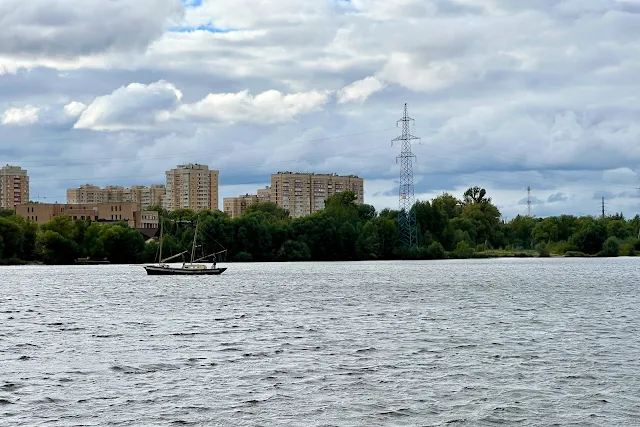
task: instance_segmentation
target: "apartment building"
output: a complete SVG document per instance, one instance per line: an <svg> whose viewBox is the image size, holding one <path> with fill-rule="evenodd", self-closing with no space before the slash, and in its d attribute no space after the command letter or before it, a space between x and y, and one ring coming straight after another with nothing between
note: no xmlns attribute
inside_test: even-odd
<svg viewBox="0 0 640 427"><path fill-rule="evenodd" d="M287 172L279 172L271 176L271 187L270 200L289 212L293 218L298 218L324 209L325 200L337 193L349 190L354 192L357 198L355 203L364 204L364 183L363 179L354 175L342 176L334 174L297 173Z"/></svg>
<svg viewBox="0 0 640 427"><path fill-rule="evenodd" d="M179 165L177 168L166 171L166 192L163 207L169 211L184 208L196 210L211 209L219 209L218 189L219 179L219 171L215 170L211 170L205 165L188 163L190 164Z"/></svg>
<svg viewBox="0 0 640 427"><path fill-rule="evenodd" d="M84 184L77 188L69 189L66 190L66 194L67 204L94 204L103 203L108 199L107 190L91 184Z"/></svg>
<svg viewBox="0 0 640 427"><path fill-rule="evenodd" d="M139 203L143 209L152 206L162 206L164 197L166 193L166 186L163 184L154 184L149 187L145 186L133 186L129 189L130 201ZM122 201L126 201L126 198Z"/></svg>
<svg viewBox="0 0 640 427"><path fill-rule="evenodd" d="M271 186L267 186L263 189L261 189L257 190L257 194L258 202L262 203L267 202L271 202Z"/></svg>
<svg viewBox="0 0 640 427"><path fill-rule="evenodd" d="M29 202L29 178L26 170L24 170L18 166L6 165L0 169L0 209L13 209L17 206Z"/></svg>
<svg viewBox="0 0 640 427"><path fill-rule="evenodd" d="M231 218L235 218L240 216L245 213L248 208L253 205L259 203L259 199L257 195L246 194L238 197L228 198L223 198L223 204L224 212L231 216Z"/></svg>
<svg viewBox="0 0 640 427"><path fill-rule="evenodd" d="M44 224L50 221L55 217L60 216L67 216L74 220L86 220L98 222L113 222L126 221L131 228L158 228L159 224L158 212L141 210L137 202L110 202L105 203L63 204L51 204L29 203L20 205L16 209L16 214L24 218L34 221L39 224Z"/></svg>
<svg viewBox="0 0 640 427"><path fill-rule="evenodd" d="M130 188L119 186L107 186L104 188L89 184L85 184L77 188L71 189L67 189L67 204L93 204L108 203L135 202L140 204L141 208L146 208L152 205L162 205L162 199L166 192L165 185L137 186L133 186Z"/></svg>

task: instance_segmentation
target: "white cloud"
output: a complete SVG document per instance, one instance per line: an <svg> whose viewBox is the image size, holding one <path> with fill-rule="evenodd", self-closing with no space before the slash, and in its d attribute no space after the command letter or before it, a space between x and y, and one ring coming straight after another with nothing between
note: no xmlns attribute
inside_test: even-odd
<svg viewBox="0 0 640 427"><path fill-rule="evenodd" d="M103 131L136 130L151 131L161 121L172 114L179 104L183 94L173 85L164 81L159 81L148 85L133 83L125 87L121 87L110 94L97 97L82 113L74 126L75 129L89 129Z"/></svg>
<svg viewBox="0 0 640 427"><path fill-rule="evenodd" d="M87 106L80 102L74 101L64 106L64 113L69 116L73 117L77 117L79 116L86 110Z"/></svg>
<svg viewBox="0 0 640 427"><path fill-rule="evenodd" d="M339 96L339 103L357 102L361 103L375 93L383 89L385 85L375 77L369 76L362 80L357 81L347 86L340 91Z"/></svg>
<svg viewBox="0 0 640 427"><path fill-rule="evenodd" d="M21 126L34 124L38 122L39 118L38 114L41 108L30 105L27 105L23 107L12 107L8 109L3 113L2 118L2 125L19 125Z"/></svg>
<svg viewBox="0 0 640 427"><path fill-rule="evenodd" d="M97 97L82 113L74 127L78 129L90 129L103 131L144 130L156 130L173 125L188 124L193 121L198 122L218 122L226 124L244 123L269 124L289 122L297 116L319 110L329 100L329 93L315 91L291 94L284 94L275 90L269 90L253 96L246 90L236 93L209 94L203 99L193 104L181 103L182 93L173 85L164 81L159 81L148 85L134 83L118 89L111 94ZM79 110L83 104L76 103L73 108Z"/></svg>
<svg viewBox="0 0 640 427"><path fill-rule="evenodd" d="M194 104L181 105L177 113L177 117L192 118L199 120L216 120L231 124L245 122L264 124L284 123L292 120L297 116L318 110L328 101L330 93L314 91L291 94L284 94L276 90L270 90L253 96L247 90L236 93L216 94L209 94L202 100Z"/></svg>

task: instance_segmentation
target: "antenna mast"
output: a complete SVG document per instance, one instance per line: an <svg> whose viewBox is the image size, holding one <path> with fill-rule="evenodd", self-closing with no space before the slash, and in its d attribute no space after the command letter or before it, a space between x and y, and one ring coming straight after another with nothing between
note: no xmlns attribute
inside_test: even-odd
<svg viewBox="0 0 640 427"><path fill-rule="evenodd" d="M415 120L408 116L407 105L405 102L403 118L397 121L398 128L402 122L402 135L392 140L392 147L394 142L401 141L401 153L396 159L396 163L400 163L399 207L398 220L398 225L401 243L410 248L416 247L418 242L417 229L417 222L415 212L412 208L415 200L412 163L414 158L416 158L411 149L411 141L421 139L411 134L410 129L410 123Z"/></svg>
<svg viewBox="0 0 640 427"><path fill-rule="evenodd" d="M528 185L527 190L528 195L527 197L528 215L530 218L531 216L531 187L529 186Z"/></svg>

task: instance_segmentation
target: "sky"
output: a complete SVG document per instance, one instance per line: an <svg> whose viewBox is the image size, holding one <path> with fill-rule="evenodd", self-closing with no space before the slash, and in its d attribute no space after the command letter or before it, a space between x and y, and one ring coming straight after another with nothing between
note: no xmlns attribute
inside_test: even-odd
<svg viewBox="0 0 640 427"><path fill-rule="evenodd" d="M279 171L354 174L365 177L365 201L378 209L398 207L399 146L390 142L402 132L396 125L406 103L414 123L411 132L422 139L413 143L416 199L428 200L446 191L459 197L470 186L484 187L506 219L527 213L527 186L531 187L532 212L539 217L560 214L597 215L604 196L607 213L640 214L640 83L640 0L178 0L30 0L1 0L0 13L0 164L16 164L29 171L32 200L65 202L66 189L84 184L129 186L164 183L164 171L183 163L202 163L220 171L220 199L253 192L269 184L271 174Z"/></svg>

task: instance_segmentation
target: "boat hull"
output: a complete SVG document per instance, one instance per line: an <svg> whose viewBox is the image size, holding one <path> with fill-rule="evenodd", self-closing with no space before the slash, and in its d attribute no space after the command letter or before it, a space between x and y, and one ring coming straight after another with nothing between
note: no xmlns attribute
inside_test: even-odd
<svg viewBox="0 0 640 427"><path fill-rule="evenodd" d="M219 275L223 273L228 268L217 268L195 269L174 268L170 267L146 266L145 265L145 269L148 275L181 275L185 276L204 275Z"/></svg>

